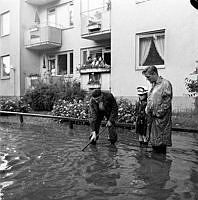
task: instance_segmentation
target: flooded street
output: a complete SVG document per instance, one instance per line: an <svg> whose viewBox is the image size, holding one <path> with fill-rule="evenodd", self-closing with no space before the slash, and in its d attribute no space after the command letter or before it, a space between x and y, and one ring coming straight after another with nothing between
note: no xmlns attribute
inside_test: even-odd
<svg viewBox="0 0 198 200"><path fill-rule="evenodd" d="M80 150L88 143L87 139L89 132L89 127L85 126L74 126L74 130L70 130L67 126L59 125L49 127L23 124L25 126L15 123L4 122L0 124L0 200L69 200L73 199L78 200L127 200L131 199L140 200L178 200L183 199L194 200L198 200L198 134L173 132L173 147L168 149L166 157L152 153L150 148L141 150L133 139L135 138L131 131L120 129L118 130L119 140L115 147L108 144L106 132L101 136L96 147L89 146L84 152Z"/></svg>

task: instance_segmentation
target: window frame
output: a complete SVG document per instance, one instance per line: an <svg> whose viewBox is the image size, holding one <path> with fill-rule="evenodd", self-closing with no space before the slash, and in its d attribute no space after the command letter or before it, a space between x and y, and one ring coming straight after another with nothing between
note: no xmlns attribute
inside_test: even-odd
<svg viewBox="0 0 198 200"><path fill-rule="evenodd" d="M90 52L93 51L98 51L96 50L101 49L102 58L104 59L104 54L106 53L110 53L111 55L111 49L110 45L105 45L107 46L98 46L86 48L81 48L80 51L80 66L83 66L86 62L86 60L84 61L83 56L83 52L86 52L87 57L86 59L91 55L90 54Z"/></svg>
<svg viewBox="0 0 198 200"><path fill-rule="evenodd" d="M3 37L10 35L10 11L8 10L0 14L0 36ZM3 33L3 16L7 14L9 14L9 22L8 26L9 28L8 33Z"/></svg>
<svg viewBox="0 0 198 200"><path fill-rule="evenodd" d="M51 7L47 8L47 22L48 26L50 24L49 20L50 10L56 10L52 13L55 15L55 22L54 26L52 23L52 26L58 27L62 29L63 30L65 30L70 29L74 27L74 7L73 7L74 5L73 0L67 2ZM59 23L59 19L58 15L59 9L61 6L67 6L67 9L66 9L68 13L67 14L68 20L67 18L68 22L68 25L66 26L63 24ZM70 15L72 12L72 17L70 17ZM73 22L73 24L70 23ZM69 12L72 11L71 13Z"/></svg>
<svg viewBox="0 0 198 200"><path fill-rule="evenodd" d="M154 65L159 69L163 69L165 68L165 64L166 56L165 58L166 53L165 55L166 49L166 30L164 29L159 29L161 30L157 30L146 32L144 32L136 33L135 38L135 69L136 71L140 70L144 70L144 69L149 66L140 66L139 63L139 54L140 38L144 38L151 37L155 36L164 35L164 64L162 65Z"/></svg>
<svg viewBox="0 0 198 200"><path fill-rule="evenodd" d="M49 63L49 60L55 60L55 75L52 76L62 76L64 75L69 76L73 76L74 74L74 51L72 50L70 50L68 51L55 54L51 54L47 55L47 63ZM58 61L58 56L60 55L64 55L67 54L67 73L65 74L58 74L59 70ZM73 70L71 74L70 58L70 54L73 53ZM49 67L50 66L47 66L47 70Z"/></svg>
<svg viewBox="0 0 198 200"><path fill-rule="evenodd" d="M0 73L1 80L10 79L11 68L11 64L10 66L10 70L9 75L5 76L3 76L3 72L4 74L3 69L3 58L8 57L9 57L9 65L11 62L11 58L9 54L5 55L4 55L0 57L0 64L1 70L0 68L1 72L1 75Z"/></svg>

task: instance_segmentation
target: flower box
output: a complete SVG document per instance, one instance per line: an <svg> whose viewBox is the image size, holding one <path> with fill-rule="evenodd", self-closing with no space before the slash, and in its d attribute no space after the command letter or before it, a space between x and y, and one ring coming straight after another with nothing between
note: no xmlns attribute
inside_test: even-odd
<svg viewBox="0 0 198 200"><path fill-rule="evenodd" d="M91 31L97 31L101 29L101 24L99 23L94 23L96 24L92 24L88 25L88 30Z"/></svg>

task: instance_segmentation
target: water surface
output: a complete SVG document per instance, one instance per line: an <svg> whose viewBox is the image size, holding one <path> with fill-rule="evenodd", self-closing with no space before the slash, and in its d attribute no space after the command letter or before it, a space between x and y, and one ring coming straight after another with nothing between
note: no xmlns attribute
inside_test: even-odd
<svg viewBox="0 0 198 200"><path fill-rule="evenodd" d="M86 200L126 200L130 199L141 200L177 200L181 199L198 200L198 134L173 132L173 147L169 148L166 156L154 154L150 149L140 149L137 145L134 134L129 130L118 129L119 142L114 146L108 144L106 132L101 136L96 147L89 146L84 152L80 150L87 144L87 138L89 134L89 127L85 126L74 126L73 131L64 125L45 126L25 124L22 126L16 123L1 122L0 125L0 200Z"/></svg>

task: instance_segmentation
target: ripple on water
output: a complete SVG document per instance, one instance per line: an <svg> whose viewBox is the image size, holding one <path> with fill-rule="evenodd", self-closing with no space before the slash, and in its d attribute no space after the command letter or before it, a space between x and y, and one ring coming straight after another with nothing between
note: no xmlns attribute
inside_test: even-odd
<svg viewBox="0 0 198 200"><path fill-rule="evenodd" d="M21 200L27 199L30 200L56 200L77 199L81 200L96 199L120 200L135 199L140 200L145 199L149 200L158 199L183 199L188 198L192 199L198 195L198 187L197 182L198 172L197 168L198 154L197 143L198 145L198 139L191 134L183 134L177 133L173 135L173 147L169 148L167 156L161 156L154 154L149 150L140 150L134 143L134 135L129 131L118 130L119 140L115 147L108 144L106 132L101 136L96 147L90 146L83 152L80 150L86 145L89 132L89 127L75 126L73 130L69 130L67 126L62 126L44 127L32 125L24 125L23 127L3 124L0 130L0 199L10 200L14 198Z"/></svg>

